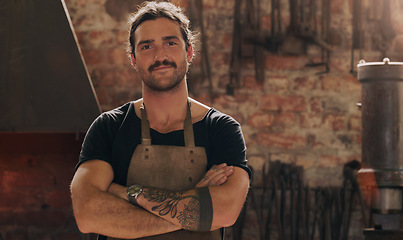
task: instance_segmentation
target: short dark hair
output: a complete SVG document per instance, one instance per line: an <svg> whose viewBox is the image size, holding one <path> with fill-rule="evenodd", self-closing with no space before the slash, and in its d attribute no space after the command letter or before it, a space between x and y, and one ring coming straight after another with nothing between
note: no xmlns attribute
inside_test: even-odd
<svg viewBox="0 0 403 240"><path fill-rule="evenodd" d="M155 1L149 2L147 1L140 5L138 11L132 15L129 19L130 30L129 39L128 49L127 50L129 55L132 54L134 55L135 49L135 40L134 33L141 23L148 20L154 20L158 18L165 18L169 19L178 23L182 34L183 40L185 41L186 51L190 45L194 46L194 44L196 37L196 33L190 29L190 22L187 16L182 12L181 8L180 8L169 2L163 1Z"/></svg>

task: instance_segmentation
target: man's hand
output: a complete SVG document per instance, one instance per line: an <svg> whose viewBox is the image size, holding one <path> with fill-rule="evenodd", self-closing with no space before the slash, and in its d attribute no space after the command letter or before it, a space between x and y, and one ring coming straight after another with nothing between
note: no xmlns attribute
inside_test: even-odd
<svg viewBox="0 0 403 240"><path fill-rule="evenodd" d="M210 186L218 186L226 182L228 178L233 172L233 166L227 166L226 162L219 165L213 165L211 169L207 172L203 178L196 184L196 188L198 188Z"/></svg>

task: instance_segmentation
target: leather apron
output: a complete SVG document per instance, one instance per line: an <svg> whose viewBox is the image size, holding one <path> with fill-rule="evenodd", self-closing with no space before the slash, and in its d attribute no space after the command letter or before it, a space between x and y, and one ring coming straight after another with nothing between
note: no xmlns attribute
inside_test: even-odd
<svg viewBox="0 0 403 240"><path fill-rule="evenodd" d="M128 171L127 182L127 186L138 184L142 186L174 191L192 190L205 174L207 163L207 157L204 147L195 147L193 128L190 107L188 102L187 113L184 123L184 138L185 146L151 145L150 128L145 108L141 105L141 128L142 140L141 144L137 146L132 156ZM184 230L179 230L174 232L153 236L141 238L139 239L154 240L185 240L189 239L194 240L221 240L220 230L208 232L195 232ZM116 238L107 238L110 240Z"/></svg>

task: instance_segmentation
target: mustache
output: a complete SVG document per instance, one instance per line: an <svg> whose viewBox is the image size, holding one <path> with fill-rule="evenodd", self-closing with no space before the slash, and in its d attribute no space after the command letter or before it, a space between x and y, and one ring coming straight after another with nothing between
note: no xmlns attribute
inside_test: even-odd
<svg viewBox="0 0 403 240"><path fill-rule="evenodd" d="M156 62L148 68L149 73L150 72L154 70L156 68L163 65L166 66L170 66L176 68L177 68L177 64L174 62L170 62L166 60L165 60L162 62L158 61Z"/></svg>

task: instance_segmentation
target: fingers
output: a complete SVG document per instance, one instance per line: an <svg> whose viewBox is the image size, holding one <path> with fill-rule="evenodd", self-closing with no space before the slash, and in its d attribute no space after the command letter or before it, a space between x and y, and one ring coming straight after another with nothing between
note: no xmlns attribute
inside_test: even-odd
<svg viewBox="0 0 403 240"><path fill-rule="evenodd" d="M197 187L213 186L217 186L222 184L225 183L228 178L233 172L233 166L229 166L228 167L226 163L224 163L217 166L218 165L213 165L211 169L207 172L203 178L196 186Z"/></svg>

